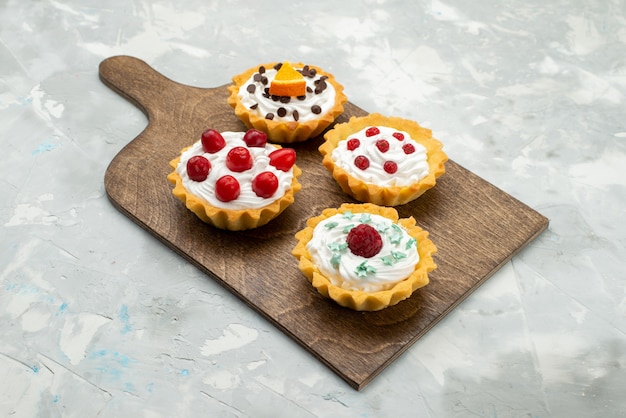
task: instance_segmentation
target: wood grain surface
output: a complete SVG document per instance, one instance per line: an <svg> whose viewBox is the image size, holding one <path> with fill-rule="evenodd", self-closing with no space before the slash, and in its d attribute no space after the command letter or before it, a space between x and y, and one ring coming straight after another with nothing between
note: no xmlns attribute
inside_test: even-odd
<svg viewBox="0 0 626 418"><path fill-rule="evenodd" d="M126 56L116 56L104 60L98 68L102 82L135 104L147 115L148 124L145 130L128 144L111 162L104 179L106 190L113 206L243 300L248 305L300 344L357 390L361 389L548 226L548 220L544 216L452 161L447 162L446 171L436 186L415 201L397 208L401 217L414 216L439 249L435 257L438 268L430 274L431 283L396 306L375 313L362 313L343 308L320 296L299 270L291 251L295 244L294 234L304 227L306 220L328 207L354 201L343 193L321 163L322 158L317 149L323 139L315 138L293 146L297 153L297 165L304 170L300 180L304 188L297 194L295 203L265 227L241 232L222 231L203 223L173 196L166 177L170 170L168 162L179 154L180 150L198 140L202 131L210 127L221 130L246 130L226 102L228 95L227 86L199 88L179 84L161 75L141 60ZM368 113L349 102L338 122Z"/></svg>

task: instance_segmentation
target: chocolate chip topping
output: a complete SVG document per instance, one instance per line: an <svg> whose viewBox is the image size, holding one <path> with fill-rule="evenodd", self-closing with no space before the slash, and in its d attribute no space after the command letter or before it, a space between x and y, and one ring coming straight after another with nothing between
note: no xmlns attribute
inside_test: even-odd
<svg viewBox="0 0 626 418"><path fill-rule="evenodd" d="M321 107L318 105L313 105L311 108L312 113L316 114L320 114L321 112Z"/></svg>
<svg viewBox="0 0 626 418"><path fill-rule="evenodd" d="M327 84L325 80L327 79L327 76L322 76L320 79L315 81L314 83L316 87L315 90L315 94L319 94L323 92L327 88Z"/></svg>
<svg viewBox="0 0 626 418"><path fill-rule="evenodd" d="M266 68L264 66L260 66L258 70L258 71L260 74L264 74L266 72Z"/></svg>
<svg viewBox="0 0 626 418"><path fill-rule="evenodd" d="M254 84L249 84L246 89L250 94L254 93L256 89L256 85Z"/></svg>
<svg viewBox="0 0 626 418"><path fill-rule="evenodd" d="M312 68L311 68L307 65L305 65L299 72L305 77L311 78L315 77L316 73L316 70Z"/></svg>
<svg viewBox="0 0 626 418"><path fill-rule="evenodd" d="M290 102L291 101L291 97L289 96L281 96L280 98L280 102L284 104L286 104Z"/></svg>
<svg viewBox="0 0 626 418"><path fill-rule="evenodd" d="M253 104L251 107L250 105L250 109L251 109L253 110L257 108L259 104L257 103Z"/></svg>
<svg viewBox="0 0 626 418"><path fill-rule="evenodd" d="M298 121L299 119L299 114L297 110L294 110L293 113L293 117L295 121Z"/></svg>
<svg viewBox="0 0 626 418"><path fill-rule="evenodd" d="M287 113L287 110L283 107L279 107L277 111L277 115L280 117L284 117Z"/></svg>
<svg viewBox="0 0 626 418"><path fill-rule="evenodd" d="M261 81L263 77L262 74L258 73L256 73L255 75L254 73L253 79L255 82L259 82Z"/></svg>
<svg viewBox="0 0 626 418"><path fill-rule="evenodd" d="M274 114L272 113L268 113L267 115L266 113L265 119L272 120L274 119Z"/></svg>

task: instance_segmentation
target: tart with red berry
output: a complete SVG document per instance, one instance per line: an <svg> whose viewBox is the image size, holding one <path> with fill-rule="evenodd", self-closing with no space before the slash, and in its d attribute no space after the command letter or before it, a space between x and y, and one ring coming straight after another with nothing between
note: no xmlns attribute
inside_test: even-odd
<svg viewBox="0 0 626 418"><path fill-rule="evenodd" d="M405 204L417 198L427 190L435 186L437 178L444 174L447 155L443 152L441 142L433 138L430 130L422 127L416 122L396 117L386 117L380 114L371 114L364 117L352 117L348 122L336 125L324 135L325 142L318 148L323 156L323 164L344 191L357 200L385 206L395 206Z"/></svg>
<svg viewBox="0 0 626 418"><path fill-rule="evenodd" d="M343 112L347 98L343 92L343 86L336 81L333 75L311 65L283 62L260 65L233 77L233 85L229 86L230 95L227 102L248 128L254 128L267 133L273 142L284 143L300 142L319 135Z"/></svg>
<svg viewBox="0 0 626 418"><path fill-rule="evenodd" d="M281 147L267 142L267 135L263 132L253 129L243 132L219 132L213 129L208 129L202 133L200 140L181 151L181 155L170 162L170 166L175 170L166 177L174 185L173 194L203 221L222 229L233 230L252 229L266 224L281 213L294 202L294 194L302 188L297 178L302 172L295 164L296 154L293 149Z"/></svg>
<svg viewBox="0 0 626 418"><path fill-rule="evenodd" d="M325 209L320 215L307 220L307 227L295 234L298 243L291 253L299 260L299 268L320 294L333 300L342 306L361 311L377 311L396 304L410 297L414 291L429 283L428 273L437 268L432 256L438 251L426 232L417 225L413 217L399 219L398 213L394 208L375 205L370 203L360 204L346 204L337 209L333 208Z"/></svg>

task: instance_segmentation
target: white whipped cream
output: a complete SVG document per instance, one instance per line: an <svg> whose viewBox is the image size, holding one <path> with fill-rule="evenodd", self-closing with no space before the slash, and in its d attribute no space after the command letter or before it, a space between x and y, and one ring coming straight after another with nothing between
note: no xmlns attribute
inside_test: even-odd
<svg viewBox="0 0 626 418"><path fill-rule="evenodd" d="M330 82L326 82L327 86L321 93L317 94L315 92L316 87L315 82L324 76L318 72L313 78L304 76L308 90L303 100L296 97L290 97L288 103L283 103L279 100L273 100L272 97L265 97L265 89L269 87L277 72L277 70L268 67L262 75L267 78L267 84L264 84L260 81L255 81L254 75L247 80L239 89L238 96L243 105L260 116L265 117L269 114L274 115L272 120L283 122L294 122L294 111L297 111L297 121L307 121L316 119L330 111L333 107L335 103L336 92L333 86ZM317 114L311 111L313 106L319 106L321 112ZM284 108L286 113L283 117L279 115L279 108ZM248 92L248 86L254 85L254 92ZM294 67L297 71L303 68Z"/></svg>
<svg viewBox="0 0 626 418"><path fill-rule="evenodd" d="M364 134L369 127L362 130L339 142L337 146L332 152L331 157L335 164L343 169L353 177L365 182L383 187L398 186L406 186L416 183L429 174L426 148L414 140L405 131L399 131L391 127L377 126L381 133L368 137ZM360 155L366 156L370 163L368 169L362 170L355 166L354 159ZM397 171L391 175L384 170L385 161L394 161L397 165ZM376 147L376 142L382 139L387 140L389 148L386 152L382 152ZM356 137L360 142L360 146L352 151L347 148L348 140ZM406 154L402 148L406 144L412 144L415 150L412 154ZM397 132L404 136L404 140L399 140L392 135Z"/></svg>
<svg viewBox="0 0 626 418"><path fill-rule="evenodd" d="M236 210L243 209L257 209L268 205L281 198L291 186L293 175L293 166L287 173L279 170L269 164L269 154L278 148L268 143L263 147L248 147L243 140L244 132L220 132L226 143L223 149L213 154L205 152L199 140L182 154L176 172L181 176L183 185L187 191L205 200L211 205L219 208ZM239 146L247 147L253 159L253 167L243 172L233 172L226 167L226 154L233 148ZM269 171L275 174L278 179L278 190L269 198L258 197L252 189L252 179L258 174L265 171ZM220 201L215 194L215 182L224 175L230 175L236 178L240 185L240 194L237 199L227 202ZM210 161L212 167L206 180L199 182L189 179L187 172L187 162L192 156L201 155Z"/></svg>
<svg viewBox="0 0 626 418"><path fill-rule="evenodd" d="M373 214L349 213L337 214L322 221L314 229L313 236L307 245L312 261L319 269L321 273L329 279L332 284L347 290L360 290L368 292L386 290L409 276L414 271L419 259L416 242L403 227L382 216ZM383 245L379 253L373 257L367 258L355 255L346 246L346 238L350 229L361 223L366 223L378 230L382 238Z"/></svg>

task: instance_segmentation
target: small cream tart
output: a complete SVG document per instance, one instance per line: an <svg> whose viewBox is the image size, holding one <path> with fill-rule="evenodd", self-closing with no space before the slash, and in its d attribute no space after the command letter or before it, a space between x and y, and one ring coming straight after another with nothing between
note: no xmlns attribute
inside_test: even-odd
<svg viewBox="0 0 626 418"><path fill-rule="evenodd" d="M448 159L442 148L442 143L433 138L430 130L422 127L416 122L396 117L386 117L380 114L372 114L362 117L352 117L348 122L337 124L323 136L325 140L318 149L323 156L323 164L332 175L343 191L357 200L384 206L393 206L402 205L414 200L436 184L436 179L445 173L445 163Z"/></svg>
<svg viewBox="0 0 626 418"><path fill-rule="evenodd" d="M306 245L312 260L323 274L336 286L349 290L359 290L369 292L386 290L410 275L419 261L419 255L417 251L416 240L409 235L406 229L379 215L372 215L367 213L355 214L348 211L333 216L321 222L314 228L312 240ZM346 243L346 238L351 229L360 224L371 225L379 234L382 239L382 247L376 256L368 258L353 254Z"/></svg>
<svg viewBox="0 0 626 418"><path fill-rule="evenodd" d="M300 63L288 64L291 70L303 77L298 81L304 81L306 86L303 94L292 96L281 96L270 93L272 85L284 63L268 63L250 69L233 77L233 85L228 87L230 94L227 102L233 108L236 115L248 128L254 128L267 133L270 142L285 143L300 142L319 135L332 124L343 111L347 98L343 91L343 86L336 81L333 75L314 66ZM278 84L282 84L285 80L278 80Z"/></svg>
<svg viewBox="0 0 626 418"><path fill-rule="evenodd" d="M333 300L339 305L359 311L377 311L396 304L412 295L414 291L429 284L428 273L436 268L432 256L438 249L428 237L428 232L420 228L413 217L399 218L398 213L394 208L375 205L370 203L360 204L344 203L338 208L327 208L319 215L308 219L305 228L295 234L297 243L291 253L298 259L298 267L320 294Z"/></svg>

